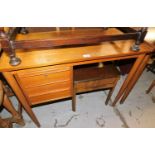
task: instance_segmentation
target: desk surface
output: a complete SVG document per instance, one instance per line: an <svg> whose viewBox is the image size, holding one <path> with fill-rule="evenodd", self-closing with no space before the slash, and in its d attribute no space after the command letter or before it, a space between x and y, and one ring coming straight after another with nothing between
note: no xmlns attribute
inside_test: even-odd
<svg viewBox="0 0 155 155"><path fill-rule="evenodd" d="M134 41L130 40L126 41L105 42L99 45L88 46L76 47L66 48L62 48L43 50L17 50L17 55L22 61L21 65L16 66L12 66L7 62L9 62L9 58L6 53L7 52L3 52L3 53L0 60L0 71L9 71L23 69L29 68L46 66L53 65L63 64L80 62L87 61L95 59L105 59L117 57L121 57L130 56L132 55L136 57L137 55L145 53L149 53L153 51L152 47L148 44L143 42L140 46L140 51L136 52L130 50L131 47L134 43Z"/></svg>

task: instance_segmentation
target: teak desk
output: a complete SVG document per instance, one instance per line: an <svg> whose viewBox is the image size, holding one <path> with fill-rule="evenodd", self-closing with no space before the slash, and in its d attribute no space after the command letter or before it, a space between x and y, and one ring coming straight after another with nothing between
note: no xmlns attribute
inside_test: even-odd
<svg viewBox="0 0 155 155"><path fill-rule="evenodd" d="M22 61L20 65L12 67L9 63L9 58L4 51L0 61L0 70L14 91L20 102L35 124L36 124L39 128L40 124L32 110L30 106L50 101L52 101L65 98L72 97L73 81L73 66L101 62L118 60L122 60L126 59L135 58L136 60L130 72L127 77L113 102L113 107L121 98L120 102L123 103L143 71L146 64L149 58L149 55L153 52L152 48L146 43L142 43L140 46L140 51L136 52L129 50L133 44L133 40L125 41L105 42L101 44L97 45L76 47L64 48L53 49L45 50L26 50L28 51L21 50L17 50L16 52L18 56Z"/></svg>

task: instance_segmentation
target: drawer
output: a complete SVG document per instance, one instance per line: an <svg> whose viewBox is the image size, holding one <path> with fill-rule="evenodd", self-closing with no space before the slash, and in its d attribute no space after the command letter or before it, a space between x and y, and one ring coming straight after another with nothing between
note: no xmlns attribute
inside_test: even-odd
<svg viewBox="0 0 155 155"><path fill-rule="evenodd" d="M15 74L17 73L20 77L27 77L31 76L38 75L45 73L55 73L65 71L70 70L71 67L67 66L50 66L46 67L42 67L38 68L28 69L16 71L12 72Z"/></svg>
<svg viewBox="0 0 155 155"><path fill-rule="evenodd" d="M67 80L69 80L70 75L70 71L66 71L64 72L52 73L48 73L40 75L33 76L29 77L24 77L19 80L23 83L23 85L26 87L24 88L29 88L33 87L38 86L49 84L55 82L59 82Z"/></svg>
<svg viewBox="0 0 155 155"><path fill-rule="evenodd" d="M70 67L41 67L43 68L28 69L14 72L14 75L23 92L25 96L32 105L44 102L60 99L64 98L69 97L71 96L72 80L72 68Z"/></svg>
<svg viewBox="0 0 155 155"><path fill-rule="evenodd" d="M33 87L38 86L49 84L55 82L59 82L63 81L68 80L70 79L71 73L70 68L68 67L61 69L63 68L59 68L53 69L53 66L52 69L50 69L45 67L44 70L36 69L31 70L17 71L15 76L19 78L21 83L23 84L25 88L29 88Z"/></svg>
<svg viewBox="0 0 155 155"><path fill-rule="evenodd" d="M79 82L74 84L76 91L77 92L82 92L94 90L100 89L109 88L113 87L116 81L116 78L112 78L110 79L103 79L99 80L87 81Z"/></svg>
<svg viewBox="0 0 155 155"><path fill-rule="evenodd" d="M70 80L64 80L60 82L51 82L50 84L46 84L42 85L44 84L38 86L26 88L25 91L29 97L38 95L45 94L52 91L57 91L63 89L70 88Z"/></svg>
<svg viewBox="0 0 155 155"><path fill-rule="evenodd" d="M71 90L69 89L61 89L63 90L52 91L54 92L49 92L45 94L33 96L29 97L29 102L30 100L31 105L34 105L45 102L54 101L59 99L63 99L69 97L71 97Z"/></svg>

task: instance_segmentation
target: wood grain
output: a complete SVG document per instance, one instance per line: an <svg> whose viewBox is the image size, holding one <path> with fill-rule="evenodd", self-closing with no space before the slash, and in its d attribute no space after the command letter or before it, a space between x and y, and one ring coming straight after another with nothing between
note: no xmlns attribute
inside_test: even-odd
<svg viewBox="0 0 155 155"><path fill-rule="evenodd" d="M131 41L124 41L110 42L112 43L107 42L100 45L88 46L84 47L64 48L57 49L43 50L29 50L31 51L18 50L16 51L18 56L22 61L20 65L12 67L9 63L8 64L9 58L4 51L2 55L0 63L0 71L10 71L23 69L39 67L57 65L63 64L67 64L74 65L82 63L83 64L87 62L88 61L105 61L117 59L124 59L130 57L136 57L141 54L145 53L149 53L153 51L152 47L145 43L141 44L141 50L138 52L134 52L130 50L130 49L134 42L130 40Z"/></svg>
<svg viewBox="0 0 155 155"><path fill-rule="evenodd" d="M71 97L71 93L72 82L71 78L72 70L70 67L65 67L61 66L57 67L50 66L48 67L39 68L33 69L29 69L18 71L13 72L14 75L19 85L23 91L24 94L29 102L30 105L32 105L45 102L56 100L68 97Z"/></svg>

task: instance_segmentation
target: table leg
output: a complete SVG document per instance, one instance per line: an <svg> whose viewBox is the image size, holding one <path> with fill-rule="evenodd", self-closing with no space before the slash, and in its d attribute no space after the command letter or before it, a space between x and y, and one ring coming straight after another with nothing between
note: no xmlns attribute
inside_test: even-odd
<svg viewBox="0 0 155 155"><path fill-rule="evenodd" d="M109 91L109 93L105 102L105 105L108 105L109 100L110 100L116 86L118 80L116 80L114 85Z"/></svg>
<svg viewBox="0 0 155 155"><path fill-rule="evenodd" d="M24 119L23 121L22 115L19 114L13 106L6 94L4 96L3 105L7 111L8 110L11 114L13 116L10 118L8 118L12 123L16 123L22 126L26 125L25 124Z"/></svg>
<svg viewBox="0 0 155 155"><path fill-rule="evenodd" d="M123 94L128 85L132 79L134 75L138 69L145 56L146 55L140 55L137 59L129 73L123 84L120 89L116 97L115 98L114 102L113 100L112 106L115 106L116 104Z"/></svg>
<svg viewBox="0 0 155 155"><path fill-rule="evenodd" d="M152 89L155 85L155 80L154 80L146 92L148 94Z"/></svg>
<svg viewBox="0 0 155 155"><path fill-rule="evenodd" d="M74 111L75 113L76 109L76 93L74 88L72 98L72 111Z"/></svg>
<svg viewBox="0 0 155 155"><path fill-rule="evenodd" d="M120 101L121 105L123 103L131 91L134 86L141 75L146 66L148 61L150 57L150 55L149 55L145 56L145 57L143 61L139 67L139 68L133 77L133 78L130 83L130 84L127 89L126 89L122 98Z"/></svg>
<svg viewBox="0 0 155 155"><path fill-rule="evenodd" d="M10 85L18 98L20 102L30 117L39 128L40 126L40 124L32 110L25 97L21 91L19 87L12 74L8 72L4 72L3 74L7 81Z"/></svg>

